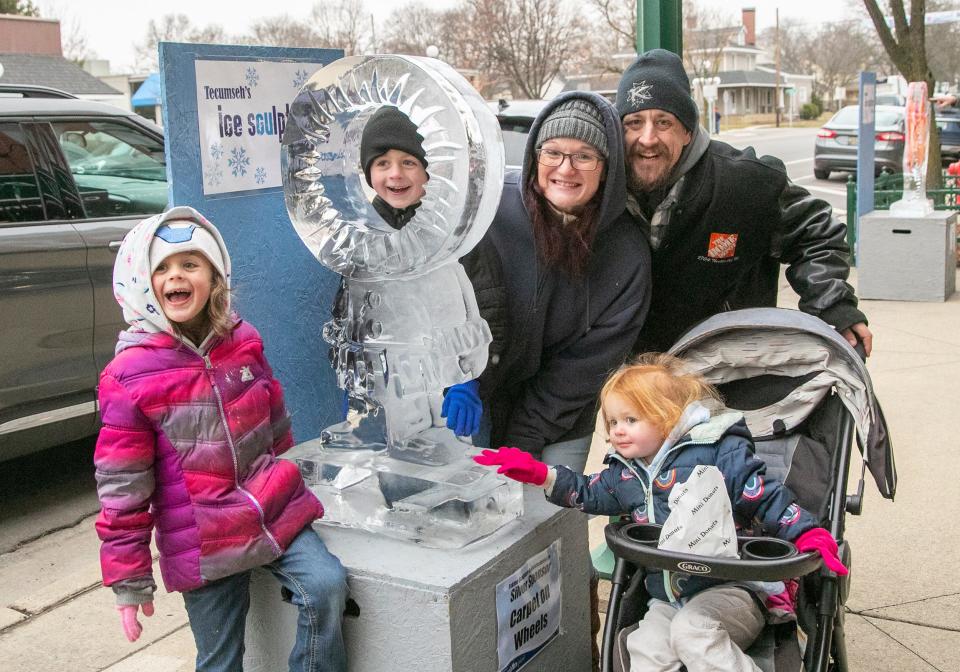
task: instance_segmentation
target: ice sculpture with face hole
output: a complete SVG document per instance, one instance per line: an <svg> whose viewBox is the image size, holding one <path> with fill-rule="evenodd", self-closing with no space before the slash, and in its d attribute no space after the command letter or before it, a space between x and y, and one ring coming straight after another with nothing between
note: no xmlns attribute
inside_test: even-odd
<svg viewBox="0 0 960 672"><path fill-rule="evenodd" d="M330 320L323 329L339 384L350 398L348 420L325 429L317 453L297 459L303 473L326 507L325 522L377 531L439 547L459 547L486 535L522 514L522 494L518 485L491 473L469 460L470 445L456 438L440 416L443 388L476 378L484 368L491 333L478 312L471 284L458 260L482 238L496 211L502 187L503 152L498 123L482 99L458 73L439 61L405 56L345 57L314 73L293 102L283 138L282 167L286 205L297 234L320 262L343 277ZM429 177L414 215L400 226L387 224L371 203L376 195L365 179L359 153L366 123L385 106L395 107L417 127Z"/></svg>

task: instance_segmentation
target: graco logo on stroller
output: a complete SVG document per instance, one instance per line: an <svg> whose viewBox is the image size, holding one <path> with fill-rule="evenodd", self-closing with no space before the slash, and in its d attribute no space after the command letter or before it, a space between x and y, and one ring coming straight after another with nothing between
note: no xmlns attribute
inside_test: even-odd
<svg viewBox="0 0 960 672"><path fill-rule="evenodd" d="M710 566L689 561L682 561L676 566L682 571L693 574L708 574L713 570Z"/></svg>

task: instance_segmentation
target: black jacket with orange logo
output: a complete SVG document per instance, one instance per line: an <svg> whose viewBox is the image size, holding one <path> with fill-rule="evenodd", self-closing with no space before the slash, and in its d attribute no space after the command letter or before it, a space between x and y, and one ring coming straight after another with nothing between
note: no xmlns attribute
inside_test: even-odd
<svg viewBox="0 0 960 672"><path fill-rule="evenodd" d="M665 351L691 326L721 311L776 305L780 264L788 265L786 277L800 296L800 310L817 316L840 330L867 319L857 308L857 298L847 281L849 266L845 226L832 216L831 205L789 181L783 162L772 156L757 157L753 149L738 150L725 143L713 140L685 175L660 243L652 254L653 294L648 316L634 351Z"/></svg>

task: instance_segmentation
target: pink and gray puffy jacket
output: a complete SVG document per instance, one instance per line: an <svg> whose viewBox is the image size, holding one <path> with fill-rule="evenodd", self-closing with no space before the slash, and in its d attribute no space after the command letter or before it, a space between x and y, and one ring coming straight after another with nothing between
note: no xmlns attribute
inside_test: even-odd
<svg viewBox="0 0 960 672"><path fill-rule="evenodd" d="M95 462L101 511L95 526L102 542L101 563L105 586L113 586L121 602L128 586L132 591L152 583L150 533L155 529L161 572L167 591L192 590L214 580L270 562L279 557L302 528L323 514L323 507L305 485L294 463L276 458L292 445L289 417L285 410L281 389L265 359L261 338L253 327L240 321L230 334L214 341L206 355L166 333L121 332L116 356L100 376L99 395L103 424L96 447Z"/></svg>

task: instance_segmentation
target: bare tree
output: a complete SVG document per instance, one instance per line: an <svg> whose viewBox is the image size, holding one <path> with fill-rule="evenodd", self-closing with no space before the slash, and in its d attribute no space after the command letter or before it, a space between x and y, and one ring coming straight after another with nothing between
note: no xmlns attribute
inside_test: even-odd
<svg viewBox="0 0 960 672"><path fill-rule="evenodd" d="M684 26L683 59L686 70L696 78L714 77L721 70L724 51L734 42L741 28L740 23L730 17L727 13L713 5L702 5L696 2L684 3Z"/></svg>
<svg viewBox="0 0 960 672"><path fill-rule="evenodd" d="M934 90L934 77L928 63L926 48L926 0L911 0L909 19L906 13L903 0L888 0L887 5L893 21L893 31L888 27L883 13L876 0L864 0L864 4L884 48L894 65L908 82L925 81L930 95ZM941 184L941 159L938 129L936 123L930 123L930 131L928 143L927 185L933 187Z"/></svg>
<svg viewBox="0 0 960 672"><path fill-rule="evenodd" d="M421 2L415 2L408 5L398 7L392 11L387 20L384 35L378 46L379 50L389 53L398 53L416 55L423 55L429 45L446 48L452 45L453 37L444 34L445 11L432 9Z"/></svg>
<svg viewBox="0 0 960 672"><path fill-rule="evenodd" d="M220 43L227 40L222 27L215 25L210 25L201 29L194 26L186 15L180 14L167 14L162 17L159 22L149 21L144 43L136 48L136 63L138 67L144 70L154 71L158 69L158 42L165 41L195 43Z"/></svg>
<svg viewBox="0 0 960 672"><path fill-rule="evenodd" d="M251 25L249 37L243 40L253 44L294 47L314 47L323 46L318 35L306 21L299 21L285 14L261 19Z"/></svg>
<svg viewBox="0 0 960 672"><path fill-rule="evenodd" d="M931 48L927 50L930 67L937 81L944 82L950 82L953 87L960 86L960 22L952 21L943 23L935 23L926 27L926 41ZM928 12L952 10L960 9L960 2L945 0L928 0L927 6Z"/></svg>
<svg viewBox="0 0 960 672"><path fill-rule="evenodd" d="M371 16L365 12L363 0L325 0L324 2L315 4L311 11L309 20L320 40L319 47L343 49L346 56L362 53L373 40Z"/></svg>
<svg viewBox="0 0 960 672"><path fill-rule="evenodd" d="M607 51L619 52L635 50L637 38L637 17L636 0L589 0L589 4L599 16L600 21L599 30L608 37L604 42L604 46Z"/></svg>
<svg viewBox="0 0 960 672"><path fill-rule="evenodd" d="M87 40L87 38L77 18L73 16L66 20L63 16L61 19L61 50L64 57L76 63L81 64L92 56Z"/></svg>
<svg viewBox="0 0 960 672"><path fill-rule="evenodd" d="M574 45L585 30L584 22L572 14L562 0L469 0L474 16L475 25L483 31L485 38L480 44L486 45L487 56L498 74L505 77L510 82L513 94L518 97L541 98L562 67L569 66L569 58L575 51Z"/></svg>

